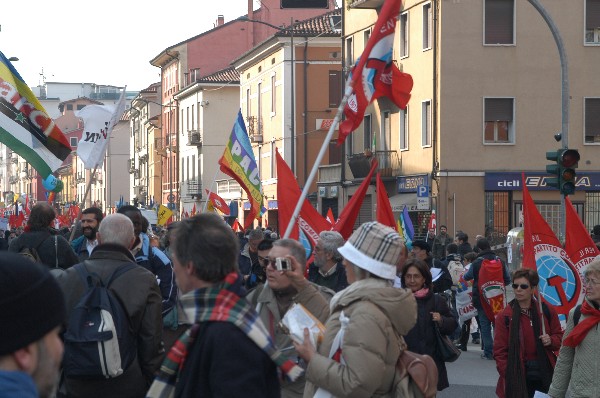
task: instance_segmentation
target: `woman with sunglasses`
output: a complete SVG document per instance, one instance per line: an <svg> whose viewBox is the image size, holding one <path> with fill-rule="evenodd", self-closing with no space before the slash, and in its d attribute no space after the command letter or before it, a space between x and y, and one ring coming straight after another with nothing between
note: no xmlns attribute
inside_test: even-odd
<svg viewBox="0 0 600 398"><path fill-rule="evenodd" d="M600 331L598 327L600 320L600 259L597 258L588 264L584 274L585 297L582 304L571 309L565 329L563 343L560 349L559 356L551 386L547 394L554 398L564 398L568 387L570 387L571 397L600 397L600 358L598 348L600 344Z"/></svg>
<svg viewBox="0 0 600 398"><path fill-rule="evenodd" d="M556 358L554 352L560 348L562 333L561 326L556 312L552 307L542 303L543 308L541 312L539 303L534 294L536 288L539 282L537 271L526 268L521 268L512 274L512 285L515 297L504 310L497 315L495 321L495 331L493 353L499 375L496 391L499 398L520 398L533 397L536 390L542 392L548 392L552 379Z"/></svg>

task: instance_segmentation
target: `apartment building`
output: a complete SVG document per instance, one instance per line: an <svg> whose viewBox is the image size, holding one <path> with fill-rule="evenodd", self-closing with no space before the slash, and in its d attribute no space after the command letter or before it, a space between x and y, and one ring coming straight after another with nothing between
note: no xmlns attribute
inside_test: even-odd
<svg viewBox="0 0 600 398"><path fill-rule="evenodd" d="M387 150L386 144L398 155L400 166L385 183L394 210L398 212L407 205L418 235L424 235L431 211L436 210L438 225L446 224L450 231L462 230L473 236L480 233L502 242L508 230L521 225L522 201L521 171L526 173L528 187L541 212L558 234L559 229L560 197L557 190L546 185L546 152L561 148L552 136L561 131L563 119L561 62L553 34L539 12L529 2L512 0L453 1L427 1L405 0L398 18L394 46L394 61L415 80L412 97L406 110L397 109L388 100L377 101L367 109L363 125L356 130L346 145L348 160L343 170L347 178L340 178L338 205L345 204L352 193L354 171L361 175L357 166L375 141L375 153ZM571 198L588 229L600 222L600 166L597 162L600 127L600 84L595 72L600 61L600 0L575 0L571 1L541 0L542 4L558 29L568 60L569 102L568 131L563 131L563 140L568 138L568 147L579 149L581 156L577 178L577 191ZM349 0L343 14L345 71L360 56L384 0ZM361 217L374 217L374 203L366 200Z"/></svg>

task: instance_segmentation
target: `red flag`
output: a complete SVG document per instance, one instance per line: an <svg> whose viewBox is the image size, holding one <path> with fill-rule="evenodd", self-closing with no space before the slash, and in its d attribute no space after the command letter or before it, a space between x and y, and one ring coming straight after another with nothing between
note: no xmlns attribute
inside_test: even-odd
<svg viewBox="0 0 600 398"><path fill-rule="evenodd" d="M493 325L495 316L503 310L505 306L505 293L503 267L504 267L500 259L488 260L490 259L484 259L480 268L478 288L480 293L480 301L486 315Z"/></svg>
<svg viewBox="0 0 600 398"><path fill-rule="evenodd" d="M380 177L380 173L377 173L376 178L377 207L376 210L376 219L377 221L394 229L396 229L396 223L386 189Z"/></svg>
<svg viewBox="0 0 600 398"><path fill-rule="evenodd" d="M244 231L243 230L237 218L236 218L232 226L232 229L237 232L242 231Z"/></svg>
<svg viewBox="0 0 600 398"><path fill-rule="evenodd" d="M191 215L192 217L196 215L197 210L196 209L196 205L195 202L191 211Z"/></svg>
<svg viewBox="0 0 600 398"><path fill-rule="evenodd" d="M353 231L354 225L360 211L361 206L369 186L372 177L378 164L375 158L372 163L371 169L368 175L361 184L347 204L342 212L332 230L338 231L342 235L344 239L348 239Z"/></svg>
<svg viewBox="0 0 600 398"><path fill-rule="evenodd" d="M186 210L185 212L185 218L189 218L190 216L188 212Z"/></svg>
<svg viewBox="0 0 600 398"><path fill-rule="evenodd" d="M429 231L433 230L437 235L437 228L436 215L435 210L432 210L432 211L428 226L428 231Z"/></svg>
<svg viewBox="0 0 600 398"><path fill-rule="evenodd" d="M585 227L574 208L569 198L565 197L566 232L565 250L579 273L582 280L587 265L598 256L600 252Z"/></svg>
<svg viewBox="0 0 600 398"><path fill-rule="evenodd" d="M577 304L581 294L581 281L578 273L567 253L550 227L541 215L531 197L525 182L525 173L522 174L523 200L524 239L523 267L537 269L540 280L539 291L544 301L554 306L559 314L559 318L564 326L569 311Z"/></svg>
<svg viewBox="0 0 600 398"><path fill-rule="evenodd" d="M293 214L296 205L301 195L301 191L292 172L277 150L276 155L278 181L277 186L279 231L286 231ZM331 226L306 198L296 221L296 225L293 229L289 237L293 239L301 240L305 239L314 247L318 239L318 234L325 230L329 230ZM300 231L302 231L302 239L300 237Z"/></svg>
<svg viewBox="0 0 600 398"><path fill-rule="evenodd" d="M335 218L332 211L331 207L329 207L328 210L326 217L326 219L331 225L335 224Z"/></svg>
<svg viewBox="0 0 600 398"><path fill-rule="evenodd" d="M347 135L356 129L362 122L366 107L374 100L381 96L387 96L400 108L404 109L408 102L413 85L413 81L411 76L400 71L393 62L392 58L395 27L401 6L401 0L388 0L384 2L372 33L362 54L353 68L349 79L352 80L353 90L344 109L345 120L339 126L338 146L343 143Z"/></svg>
<svg viewBox="0 0 600 398"><path fill-rule="evenodd" d="M224 199L223 199L217 194L206 189L205 191L206 191L209 196L208 200L213 204L213 206L227 216L230 215L230 209L228 205L226 203Z"/></svg>

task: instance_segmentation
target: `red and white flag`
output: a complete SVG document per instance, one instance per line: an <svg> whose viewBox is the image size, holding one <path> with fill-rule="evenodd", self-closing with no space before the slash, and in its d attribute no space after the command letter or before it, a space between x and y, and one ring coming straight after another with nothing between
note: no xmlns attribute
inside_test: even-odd
<svg viewBox="0 0 600 398"><path fill-rule="evenodd" d="M206 189L207 194L209 195L208 199L213 206L224 214L228 216L230 213L230 209L223 198L222 198L217 194Z"/></svg>
<svg viewBox="0 0 600 398"><path fill-rule="evenodd" d="M192 217L196 215L197 211L195 202L193 206L193 207L190 214L191 214Z"/></svg>
<svg viewBox="0 0 600 398"><path fill-rule="evenodd" d="M437 226L436 215L435 210L432 210L432 211L428 226L428 231L429 231L433 230L437 235Z"/></svg>
<svg viewBox="0 0 600 398"><path fill-rule="evenodd" d="M393 62L393 44L396 25L401 6L401 0L388 0L384 2L372 33L362 54L353 68L348 79L352 81L353 90L344 109L345 120L339 126L338 146L343 143L347 135L356 129L362 122L366 108L369 104L379 97L386 96L400 108L404 109L408 103L413 85L413 78L408 74L401 72Z"/></svg>
<svg viewBox="0 0 600 398"><path fill-rule="evenodd" d="M332 225L335 224L335 218L332 210L330 206L328 209L328 211L326 216L326 220Z"/></svg>

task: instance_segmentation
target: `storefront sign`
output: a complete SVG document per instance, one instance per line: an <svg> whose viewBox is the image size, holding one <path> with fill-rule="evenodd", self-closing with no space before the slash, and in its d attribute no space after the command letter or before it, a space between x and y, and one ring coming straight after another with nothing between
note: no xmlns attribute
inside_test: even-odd
<svg viewBox="0 0 600 398"><path fill-rule="evenodd" d="M407 193L418 192L418 186L424 186L429 187L429 174L422 174L424 175L406 176L401 176L397 178L397 193Z"/></svg>
<svg viewBox="0 0 600 398"><path fill-rule="evenodd" d="M485 174L485 191L521 191L521 172L490 172ZM575 185L577 190L588 191L600 191L600 172L587 172L577 172L576 181ZM547 185L547 179L553 176L543 172L526 172L525 180L529 190L556 190L556 188Z"/></svg>
<svg viewBox="0 0 600 398"><path fill-rule="evenodd" d="M331 126L333 123L334 119L316 119L316 130L329 130ZM337 130L338 126L336 125L334 130Z"/></svg>

